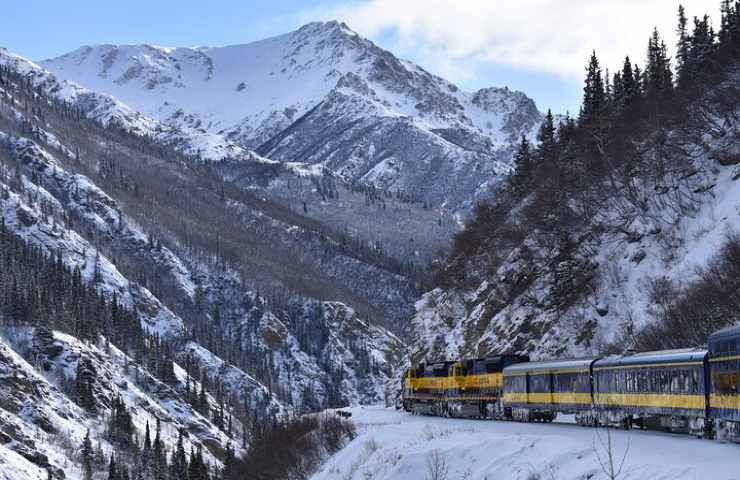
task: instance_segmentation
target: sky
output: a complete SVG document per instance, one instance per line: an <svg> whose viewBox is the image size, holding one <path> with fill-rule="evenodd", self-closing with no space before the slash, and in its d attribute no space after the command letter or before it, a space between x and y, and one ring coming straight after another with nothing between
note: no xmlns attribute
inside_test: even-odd
<svg viewBox="0 0 740 480"><path fill-rule="evenodd" d="M166 46L212 46L244 43L291 31L310 21L338 19L347 23L349 27L400 57L410 60L470 91L489 86L507 87L523 91L535 100L542 111L550 108L559 113L576 112L580 103L585 65L592 50L596 51L605 68L619 68L626 54L642 63L648 36L656 26L672 50L675 41L677 0L285 0L130 0L122 1L80 0L13 0L4 2L0 19L0 46L33 60L45 59L66 53L82 45L106 43L147 43ZM708 13L718 25L719 0L682 0L689 17Z"/></svg>

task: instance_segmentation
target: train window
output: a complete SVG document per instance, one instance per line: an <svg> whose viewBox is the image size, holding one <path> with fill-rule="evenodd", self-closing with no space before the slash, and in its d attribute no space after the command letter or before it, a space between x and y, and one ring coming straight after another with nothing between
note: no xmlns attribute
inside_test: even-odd
<svg viewBox="0 0 740 480"><path fill-rule="evenodd" d="M512 376L506 377L506 386L507 390L514 392L526 392L526 377L523 375L519 376Z"/></svg>
<svg viewBox="0 0 740 480"><path fill-rule="evenodd" d="M680 393L682 390L682 385L684 378L683 371L678 369L673 371L669 381L670 387L670 393Z"/></svg>
<svg viewBox="0 0 740 480"><path fill-rule="evenodd" d="M494 363L486 363L485 366L485 371L488 373L496 373L498 370L498 364Z"/></svg>
<svg viewBox="0 0 740 480"><path fill-rule="evenodd" d="M714 375L714 382L716 390L721 394L730 394L736 392L737 377L737 373L732 371L732 373L725 371L717 371ZM736 377L733 380L733 374Z"/></svg>

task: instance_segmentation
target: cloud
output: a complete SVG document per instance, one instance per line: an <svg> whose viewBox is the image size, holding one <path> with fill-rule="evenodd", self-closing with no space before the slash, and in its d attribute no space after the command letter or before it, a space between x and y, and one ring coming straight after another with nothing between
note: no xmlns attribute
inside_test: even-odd
<svg viewBox="0 0 740 480"><path fill-rule="evenodd" d="M426 60L426 64L443 71L465 66L474 69L483 64L492 64L530 71L553 73L569 80L582 78L587 57L595 49L604 66L614 68L619 67L625 55L643 61L648 36L654 27L658 28L671 49L675 41L677 1L667 0L364 0L317 8L302 13L307 18L337 18L347 22L353 29L370 38L392 36L400 53ZM717 21L719 0L683 0L689 16L709 14Z"/></svg>

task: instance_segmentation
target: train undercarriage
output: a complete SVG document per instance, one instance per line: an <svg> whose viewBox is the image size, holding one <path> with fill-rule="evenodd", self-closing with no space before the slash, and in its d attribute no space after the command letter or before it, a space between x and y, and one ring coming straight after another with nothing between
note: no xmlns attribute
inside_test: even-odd
<svg viewBox="0 0 740 480"><path fill-rule="evenodd" d="M722 422L715 426L712 420L701 417L687 417L663 415L635 415L617 411L604 411L586 410L575 413L576 424L586 427L608 427L629 429L636 428L640 429L690 434L698 437L728 441L740 442L740 422ZM549 423L554 421L560 413L574 413L572 412L560 412L553 410L505 407L502 401L482 400L478 401L442 400L404 400L403 405L404 410L415 415L426 415L455 418L481 419L515 421L524 423L535 422Z"/></svg>

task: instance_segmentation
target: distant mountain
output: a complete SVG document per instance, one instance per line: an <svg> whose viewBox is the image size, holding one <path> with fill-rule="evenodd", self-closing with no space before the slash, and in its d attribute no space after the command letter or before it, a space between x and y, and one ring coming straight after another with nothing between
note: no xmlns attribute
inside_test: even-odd
<svg viewBox="0 0 740 480"><path fill-rule="evenodd" d="M532 136L542 119L533 101L522 93L503 88L487 88L471 94L407 61L403 61L352 31L343 22L311 23L291 33L248 44L223 47L168 48L145 45L103 45L82 47L64 56L39 62L44 68L91 90L111 95L144 114L180 130L221 136L235 145L276 161L325 166L343 180L373 185L391 191L400 190L434 204L448 203L457 208L468 206L509 170L514 144L522 134Z"/></svg>

